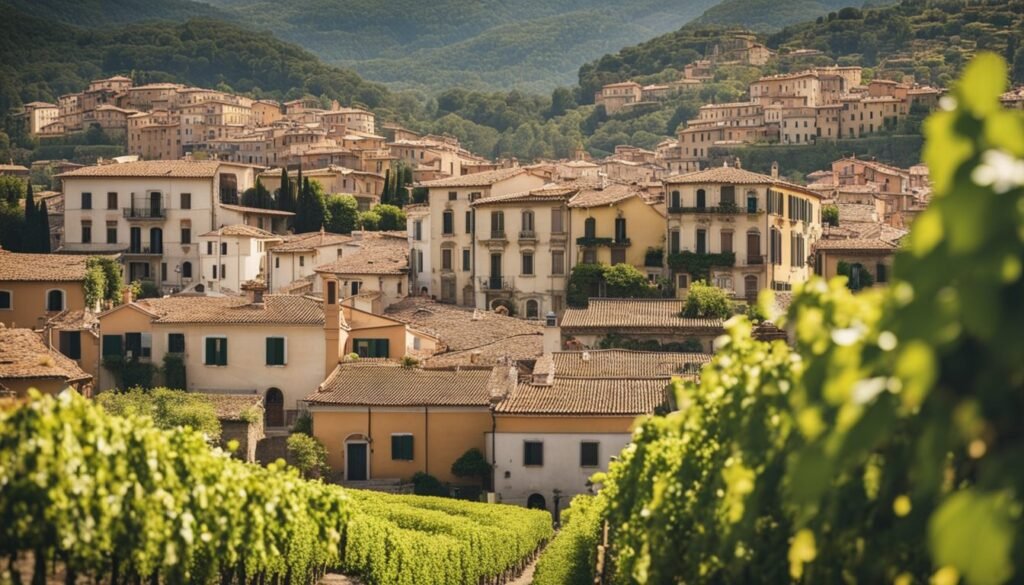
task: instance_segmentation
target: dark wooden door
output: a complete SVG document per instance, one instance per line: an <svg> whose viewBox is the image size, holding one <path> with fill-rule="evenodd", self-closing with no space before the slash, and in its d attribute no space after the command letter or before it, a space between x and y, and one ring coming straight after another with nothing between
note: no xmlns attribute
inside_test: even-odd
<svg viewBox="0 0 1024 585"><path fill-rule="evenodd" d="M363 443L348 443L346 446L346 480L351 481L364 481L368 479L367 474L367 444Z"/></svg>

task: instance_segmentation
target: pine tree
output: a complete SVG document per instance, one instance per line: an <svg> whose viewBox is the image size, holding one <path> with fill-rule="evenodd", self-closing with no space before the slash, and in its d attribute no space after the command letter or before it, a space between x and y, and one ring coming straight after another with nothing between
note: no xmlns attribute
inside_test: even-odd
<svg viewBox="0 0 1024 585"><path fill-rule="evenodd" d="M384 184L382 192L380 195L380 202L383 204L387 204L391 202L392 198L391 180L392 178L390 168L385 171Z"/></svg>
<svg viewBox="0 0 1024 585"><path fill-rule="evenodd" d="M25 211L25 218L27 224L31 225L36 213L36 206L34 200L34 196L31 181L27 181Z"/></svg>
<svg viewBox="0 0 1024 585"><path fill-rule="evenodd" d="M36 226L31 230L37 239L36 244L36 252L43 253L51 253L50 236L50 229L47 205L45 201L41 201L36 212L35 217Z"/></svg>

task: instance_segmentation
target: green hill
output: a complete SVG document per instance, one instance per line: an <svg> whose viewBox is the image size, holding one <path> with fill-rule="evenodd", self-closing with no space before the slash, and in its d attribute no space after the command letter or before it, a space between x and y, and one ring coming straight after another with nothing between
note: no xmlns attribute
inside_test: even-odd
<svg viewBox="0 0 1024 585"><path fill-rule="evenodd" d="M693 23L698 24L737 25L760 31L776 30L788 25L805 21L848 6L860 6L861 2L857 0L725 0L719 4L711 7Z"/></svg>
<svg viewBox="0 0 1024 585"><path fill-rule="evenodd" d="M717 0L638 0L624 3L617 0L439 0L431 2L404 0L205 0L251 28L272 31L279 37L304 46L330 63L351 67L365 77L402 87L444 89L456 86L474 89L516 88L525 91L549 91L556 85L570 85L580 64L608 52L676 28L698 16Z"/></svg>
<svg viewBox="0 0 1024 585"><path fill-rule="evenodd" d="M224 18L228 15L210 5L190 0L7 0L13 7L43 20L68 23L84 26L101 26L151 20L171 20L180 21L192 18Z"/></svg>

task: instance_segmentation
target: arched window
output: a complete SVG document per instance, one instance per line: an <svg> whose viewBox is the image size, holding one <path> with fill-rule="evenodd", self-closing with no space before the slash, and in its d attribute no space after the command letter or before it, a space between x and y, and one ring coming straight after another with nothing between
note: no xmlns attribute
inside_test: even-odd
<svg viewBox="0 0 1024 585"><path fill-rule="evenodd" d="M192 278L192 266L191 262L187 261L182 264L182 278Z"/></svg>
<svg viewBox="0 0 1024 585"><path fill-rule="evenodd" d="M162 229L154 227L150 231L150 248L152 253L157 254L162 254Z"/></svg>
<svg viewBox="0 0 1024 585"><path fill-rule="evenodd" d="M522 232L532 234L534 231L534 215L533 211L526 210L521 213Z"/></svg>
<svg viewBox="0 0 1024 585"><path fill-rule="evenodd" d="M269 388L266 393L264 402L265 412L265 416L264 427L279 427L284 426L284 400L282 391L277 388Z"/></svg>
<svg viewBox="0 0 1024 585"><path fill-rule="evenodd" d="M47 292L47 311L52 312L57 312L65 310L65 294L63 290L58 289L54 289Z"/></svg>
<svg viewBox="0 0 1024 585"><path fill-rule="evenodd" d="M702 209L706 207L706 191L703 189L698 189L696 192L696 206L698 209Z"/></svg>
<svg viewBox="0 0 1024 585"><path fill-rule="evenodd" d="M534 319L539 318L539 305L538 301L530 299L526 303L526 317L529 319Z"/></svg>
<svg viewBox="0 0 1024 585"><path fill-rule="evenodd" d="M537 493L533 493L528 497L527 502L527 508L534 509L546 509L546 501L543 495Z"/></svg>
<svg viewBox="0 0 1024 585"><path fill-rule="evenodd" d="M587 218L584 223L584 238L596 238L596 220L593 218Z"/></svg>

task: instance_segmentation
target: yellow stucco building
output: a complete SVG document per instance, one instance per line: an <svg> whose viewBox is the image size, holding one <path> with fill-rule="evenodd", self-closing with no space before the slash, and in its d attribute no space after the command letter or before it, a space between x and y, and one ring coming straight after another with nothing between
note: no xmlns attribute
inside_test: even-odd
<svg viewBox="0 0 1024 585"><path fill-rule="evenodd" d="M645 266L648 249L663 249L665 240L665 210L657 203L646 198L636 186L617 183L609 183L603 186L597 186L581 189L569 202L571 221L575 250L573 265L583 263L599 263L611 265L622 263L628 263L653 276L659 276L663 270L660 262L652 266Z"/></svg>

